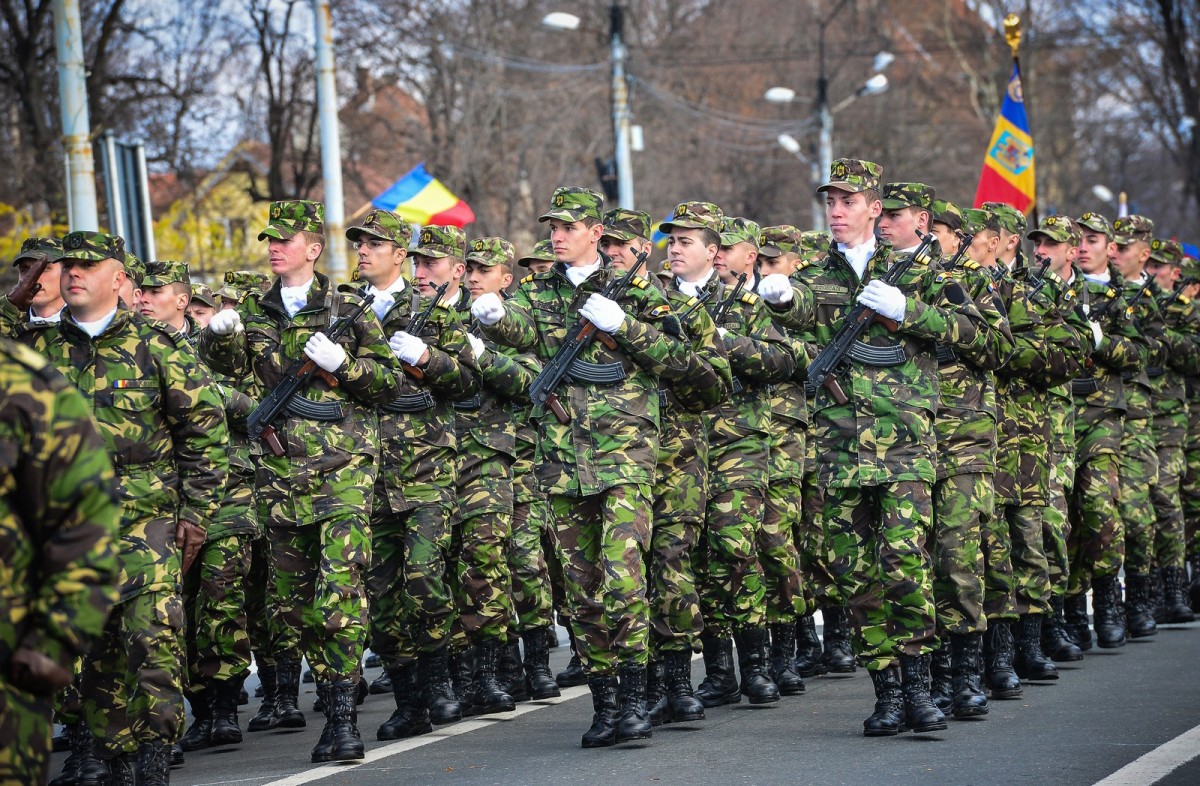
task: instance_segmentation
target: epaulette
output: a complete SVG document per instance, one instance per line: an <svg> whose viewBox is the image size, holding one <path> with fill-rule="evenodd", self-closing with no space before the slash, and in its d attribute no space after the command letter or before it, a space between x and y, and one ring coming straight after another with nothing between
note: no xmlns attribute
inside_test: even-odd
<svg viewBox="0 0 1200 786"><path fill-rule="evenodd" d="M534 280L536 274L532 273L527 276L523 278L519 281L519 285L524 285Z"/></svg>
<svg viewBox="0 0 1200 786"><path fill-rule="evenodd" d="M743 291L740 296L740 301L748 305L753 305L759 302L760 298L756 293L745 291Z"/></svg>
<svg viewBox="0 0 1200 786"><path fill-rule="evenodd" d="M813 264L812 260L800 260L792 274L797 273L806 269Z"/></svg>
<svg viewBox="0 0 1200 786"><path fill-rule="evenodd" d="M938 284L943 283L948 280L952 280L950 274L944 271L939 271L935 276L934 282Z"/></svg>
<svg viewBox="0 0 1200 786"><path fill-rule="evenodd" d="M981 265L977 262L969 258L967 258L961 263L963 268L969 270L975 271L981 269Z"/></svg>
<svg viewBox="0 0 1200 786"><path fill-rule="evenodd" d="M1177 300L1179 304L1185 306L1190 303L1190 298L1184 295L1179 295Z"/></svg>
<svg viewBox="0 0 1200 786"><path fill-rule="evenodd" d="M695 306L699 301L699 299L693 296L694 297L689 297L685 304L685 306L689 308Z"/></svg>
<svg viewBox="0 0 1200 786"><path fill-rule="evenodd" d="M647 280L638 276L634 276L631 282L631 285L640 289L646 289L651 283Z"/></svg>
<svg viewBox="0 0 1200 786"><path fill-rule="evenodd" d="M361 291L344 291L339 288L337 291L345 297L347 304L353 307L357 307L361 305L364 299L364 297Z"/></svg>

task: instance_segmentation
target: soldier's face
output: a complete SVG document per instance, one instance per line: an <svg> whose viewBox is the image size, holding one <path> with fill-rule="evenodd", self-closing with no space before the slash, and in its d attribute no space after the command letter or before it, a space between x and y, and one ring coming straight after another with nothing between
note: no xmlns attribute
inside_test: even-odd
<svg viewBox="0 0 1200 786"><path fill-rule="evenodd" d="M544 273L550 270L555 262L548 260L529 260L527 266L531 273L536 274Z"/></svg>
<svg viewBox="0 0 1200 786"><path fill-rule="evenodd" d="M421 255L413 255L414 279L421 295L425 297L430 297L434 295L437 288L444 283L450 284L447 290L447 297L454 293L457 285L462 279L465 273L465 264L460 258L450 256L435 258Z"/></svg>
<svg viewBox="0 0 1200 786"><path fill-rule="evenodd" d="M1053 240L1042 234L1038 234L1034 242L1034 252L1036 256L1050 258L1049 269L1062 276L1068 267L1072 248L1070 244Z"/></svg>
<svg viewBox="0 0 1200 786"><path fill-rule="evenodd" d="M1177 266L1160 263L1152 259L1146 264L1145 269L1147 273L1155 278L1157 284L1165 290L1170 291L1174 289L1175 284L1181 276L1181 269Z"/></svg>
<svg viewBox="0 0 1200 786"><path fill-rule="evenodd" d="M882 202L877 199L868 201L865 193L852 193L838 189L828 189L826 193L826 215L832 237L839 243L844 243L852 247L867 241L873 232L875 219L882 213Z"/></svg>
<svg viewBox="0 0 1200 786"><path fill-rule="evenodd" d="M997 232L985 229L978 232L974 235L967 255L974 261L983 266L990 267L995 264L995 259L999 246L1000 238Z"/></svg>
<svg viewBox="0 0 1200 786"><path fill-rule="evenodd" d="M901 209L884 210L878 224L879 234L896 248L901 249L909 248L921 242L917 233L921 226L919 217L925 213L909 206Z"/></svg>
<svg viewBox="0 0 1200 786"><path fill-rule="evenodd" d="M950 227L943 223L939 222L935 222L930 230L938 240L944 254L951 257L958 253L961 246L961 238Z"/></svg>
<svg viewBox="0 0 1200 786"><path fill-rule="evenodd" d="M610 257L615 268L622 271L628 270L636 261L637 256L648 243L636 239L625 241L607 236L602 236L600 243L601 250Z"/></svg>
<svg viewBox="0 0 1200 786"><path fill-rule="evenodd" d="M384 288L393 283L401 274L403 263L407 255L407 250L389 241L373 237L363 236L356 242L357 250L357 261L360 278L379 288Z"/></svg>
<svg viewBox="0 0 1200 786"><path fill-rule="evenodd" d="M759 259L759 268L761 275L765 276L775 274L781 274L790 277L795 271L799 262L799 256L792 253L785 253L773 258L762 256Z"/></svg>
<svg viewBox="0 0 1200 786"><path fill-rule="evenodd" d="M599 223L589 226L582 221L569 222L558 219L550 219L550 240L556 260L568 265L589 265L596 261L598 243L603 232L603 226Z"/></svg>
<svg viewBox="0 0 1200 786"><path fill-rule="evenodd" d="M671 272L682 280L692 282L697 281L707 276L712 268L719 247L715 244L705 244L703 230L677 228L672 230L667 246L668 266Z"/></svg>
<svg viewBox="0 0 1200 786"><path fill-rule="evenodd" d="M752 243L742 241L731 246L722 246L718 251L714 262L714 266L722 281L732 285L740 274L745 273L748 277L753 274L754 264L758 257L758 250Z"/></svg>
<svg viewBox="0 0 1200 786"><path fill-rule="evenodd" d="M1149 257L1150 250L1148 244L1143 241L1135 241L1135 242L1122 245L1116 245L1113 260L1114 264L1123 277L1130 279L1135 279L1139 278Z"/></svg>
<svg viewBox="0 0 1200 786"><path fill-rule="evenodd" d="M1114 246L1105 234L1092 231L1085 231L1075 259L1085 274L1096 274L1102 272L1106 269L1110 257L1114 250Z"/></svg>
<svg viewBox="0 0 1200 786"><path fill-rule="evenodd" d="M483 265L476 262L467 262L466 285L472 297L476 298L486 293L500 294L511 284L513 276L510 269L503 265Z"/></svg>
<svg viewBox="0 0 1200 786"><path fill-rule="evenodd" d="M197 300L191 302L187 309L187 315L191 317L201 329L206 328L210 320L217 310L212 307Z"/></svg>
<svg viewBox="0 0 1200 786"><path fill-rule="evenodd" d="M49 263L38 279L41 288L34 296L31 302L31 307L38 310L50 307L61 306L62 302L61 293L61 265L58 261ZM35 263L33 260L21 260L16 266L20 277L24 279Z"/></svg>
<svg viewBox="0 0 1200 786"><path fill-rule="evenodd" d="M268 247L271 271L286 281L292 280L298 285L311 278L315 263L321 252L322 246L318 243L308 243L302 233L298 233L286 240L271 238Z"/></svg>
<svg viewBox="0 0 1200 786"><path fill-rule="evenodd" d="M62 265L60 284L64 300L71 309L76 318L86 321L99 318L116 308L120 290L127 280L122 264L111 258L99 261L87 260L65 260Z"/></svg>
<svg viewBox="0 0 1200 786"><path fill-rule="evenodd" d="M176 327L182 327L183 318L189 299L187 294L177 291L174 285L167 284L163 286L143 287L136 309L144 315L161 321Z"/></svg>

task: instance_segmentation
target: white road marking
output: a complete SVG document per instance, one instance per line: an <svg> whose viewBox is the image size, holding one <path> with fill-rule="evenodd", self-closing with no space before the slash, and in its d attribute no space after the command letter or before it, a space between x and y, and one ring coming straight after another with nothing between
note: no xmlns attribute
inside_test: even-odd
<svg viewBox="0 0 1200 786"><path fill-rule="evenodd" d="M1152 750L1098 782L1094 786L1148 786L1164 778L1172 772L1200 755L1200 726L1197 726Z"/></svg>

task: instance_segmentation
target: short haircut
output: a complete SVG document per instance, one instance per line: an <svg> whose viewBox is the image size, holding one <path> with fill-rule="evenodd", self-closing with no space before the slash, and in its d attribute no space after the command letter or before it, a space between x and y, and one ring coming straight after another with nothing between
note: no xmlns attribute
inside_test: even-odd
<svg viewBox="0 0 1200 786"><path fill-rule="evenodd" d="M871 189L869 188L859 192L863 194L865 199L868 204L874 201L882 201L882 196L880 191L876 189Z"/></svg>
<svg viewBox="0 0 1200 786"><path fill-rule="evenodd" d="M306 244L319 244L323 251L326 245L326 241L325 236L321 233L312 232L305 230L301 230L300 234L304 237Z"/></svg>
<svg viewBox="0 0 1200 786"><path fill-rule="evenodd" d="M602 220L592 216L582 216L579 220L585 227L589 228L602 224Z"/></svg>

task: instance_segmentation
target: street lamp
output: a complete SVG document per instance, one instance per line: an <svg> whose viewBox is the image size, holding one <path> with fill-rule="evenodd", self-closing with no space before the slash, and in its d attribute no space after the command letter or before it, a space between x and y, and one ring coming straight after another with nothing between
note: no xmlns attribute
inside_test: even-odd
<svg viewBox="0 0 1200 786"><path fill-rule="evenodd" d="M803 154L800 142L787 133L781 133L777 138L778 144L786 151L794 156L803 163L810 164L810 179L818 186L820 182L821 174L816 160ZM824 225L825 216L823 203L817 196L814 185L812 205L812 226L816 228Z"/></svg>

